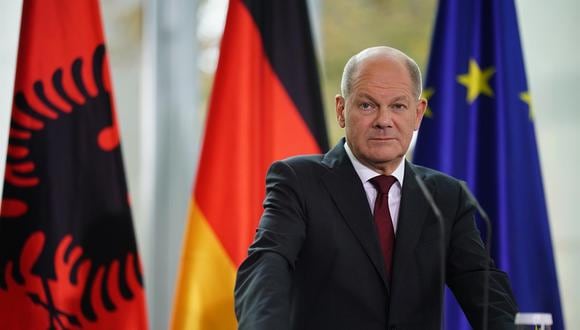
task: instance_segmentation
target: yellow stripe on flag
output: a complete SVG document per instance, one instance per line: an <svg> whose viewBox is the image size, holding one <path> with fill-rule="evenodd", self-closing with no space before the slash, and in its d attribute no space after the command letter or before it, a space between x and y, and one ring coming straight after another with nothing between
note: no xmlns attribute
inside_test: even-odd
<svg viewBox="0 0 580 330"><path fill-rule="evenodd" d="M235 267L221 244L193 199L190 211L181 264L180 277L177 286L174 313L171 328L175 330L180 329L201 330L208 329L217 330L237 328L233 304L233 294L236 271Z"/></svg>

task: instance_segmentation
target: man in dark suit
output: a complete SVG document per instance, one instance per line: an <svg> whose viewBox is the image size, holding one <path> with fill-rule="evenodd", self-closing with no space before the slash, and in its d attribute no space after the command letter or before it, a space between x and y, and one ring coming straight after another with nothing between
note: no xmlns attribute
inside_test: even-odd
<svg viewBox="0 0 580 330"><path fill-rule="evenodd" d="M301 156L274 163L269 170L266 181L267 191L262 218L248 256L239 269L235 289L235 305L240 329L437 329L441 326L443 278L456 297L474 328L481 328L484 302L483 287L486 264L490 264L489 329L511 329L517 309L506 274L496 269L487 257L473 217L474 209L457 180L436 171L410 164L405 158L413 133L418 128L428 103L421 96L421 76L417 64L404 53L390 47L377 47L364 50L351 58L345 67L341 85L341 95L336 96L336 114L339 125L345 129L346 137L325 155ZM422 178L443 215L443 230L417 184L416 173Z"/></svg>

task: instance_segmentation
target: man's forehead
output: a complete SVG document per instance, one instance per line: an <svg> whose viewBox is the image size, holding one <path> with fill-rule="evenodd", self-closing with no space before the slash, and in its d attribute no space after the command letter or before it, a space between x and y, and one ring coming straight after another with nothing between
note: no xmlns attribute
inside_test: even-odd
<svg viewBox="0 0 580 330"><path fill-rule="evenodd" d="M357 67L357 71L360 72L367 70L370 68L376 69L378 68L384 70L399 70L403 69L407 71L406 68L405 62L402 58L390 56L373 56L365 59L359 62Z"/></svg>
<svg viewBox="0 0 580 330"><path fill-rule="evenodd" d="M385 67L377 66L368 66L360 69L352 78L352 86L353 92L357 89L384 90L393 89L405 89L411 92L413 88L413 86L410 75L405 67L389 66Z"/></svg>

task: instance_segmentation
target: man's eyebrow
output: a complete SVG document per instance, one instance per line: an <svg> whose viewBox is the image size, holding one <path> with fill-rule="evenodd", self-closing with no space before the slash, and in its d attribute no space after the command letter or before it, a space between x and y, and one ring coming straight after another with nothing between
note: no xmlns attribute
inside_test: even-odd
<svg viewBox="0 0 580 330"><path fill-rule="evenodd" d="M390 100L390 103L405 101L403 102L409 102L410 100L410 98L406 95L399 95L401 96L397 96ZM374 102L377 103L377 101L374 97L369 94L365 92L361 92L361 93L355 95L355 98L365 98L369 99Z"/></svg>
<svg viewBox="0 0 580 330"><path fill-rule="evenodd" d="M405 102L409 102L410 101L409 97L405 95L401 95L396 97L391 100L391 103L403 101Z"/></svg>
<svg viewBox="0 0 580 330"><path fill-rule="evenodd" d="M356 98L366 98L370 100L375 103L378 103L376 99L369 94L364 92L361 93L357 95L356 94Z"/></svg>

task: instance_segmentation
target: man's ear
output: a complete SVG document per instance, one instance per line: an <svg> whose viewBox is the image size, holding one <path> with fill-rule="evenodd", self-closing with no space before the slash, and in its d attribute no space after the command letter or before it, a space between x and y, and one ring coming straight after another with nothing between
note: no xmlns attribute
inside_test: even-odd
<svg viewBox="0 0 580 330"><path fill-rule="evenodd" d="M335 97L335 105L337 122L341 128L345 128L345 101L344 97L339 94L338 93Z"/></svg>
<svg viewBox="0 0 580 330"><path fill-rule="evenodd" d="M416 116L415 129L416 132L419 129L421 122L427 108L428 103L426 99L422 98L418 101L416 112Z"/></svg>

